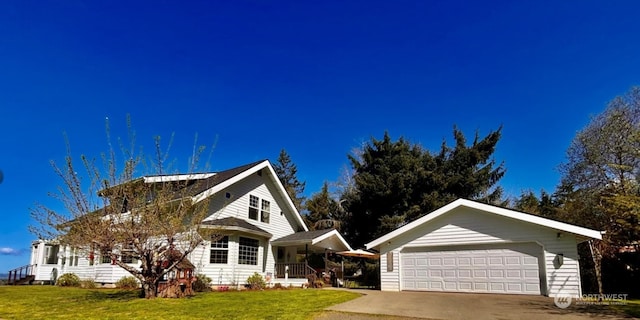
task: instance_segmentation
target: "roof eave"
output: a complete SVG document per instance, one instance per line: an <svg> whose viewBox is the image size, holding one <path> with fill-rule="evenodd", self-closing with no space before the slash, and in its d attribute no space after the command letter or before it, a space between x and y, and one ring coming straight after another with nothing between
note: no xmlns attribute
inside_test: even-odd
<svg viewBox="0 0 640 320"><path fill-rule="evenodd" d="M242 227L236 226L230 226L210 225L200 225L201 228L214 229L226 231L233 231L246 233L255 235L262 236L269 239L273 237L273 235L267 232L263 232Z"/></svg>

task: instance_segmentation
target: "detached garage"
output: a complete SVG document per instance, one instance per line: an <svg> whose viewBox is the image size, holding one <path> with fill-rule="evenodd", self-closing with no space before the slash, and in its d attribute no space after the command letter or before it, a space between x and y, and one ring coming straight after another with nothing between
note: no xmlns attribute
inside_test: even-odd
<svg viewBox="0 0 640 320"><path fill-rule="evenodd" d="M594 238L601 239L601 232L524 213L463 199L459 199L419 219L366 244L367 249L375 249L380 252L381 266L381 291L429 291L522 294L554 296L559 293L577 296L582 294L578 261L577 243Z"/></svg>

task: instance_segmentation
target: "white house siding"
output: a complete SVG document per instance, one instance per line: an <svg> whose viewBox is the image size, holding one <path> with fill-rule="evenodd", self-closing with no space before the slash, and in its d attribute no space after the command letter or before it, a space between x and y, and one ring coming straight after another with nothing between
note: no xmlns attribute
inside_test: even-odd
<svg viewBox="0 0 640 320"><path fill-rule="evenodd" d="M380 274L381 280L381 291L400 291L400 262L399 249L394 249L384 248L388 246L386 244L381 247L380 264L381 270ZM393 261L393 266L391 271L388 271L388 258L391 258ZM390 255L387 253L389 252L393 253Z"/></svg>
<svg viewBox="0 0 640 320"><path fill-rule="evenodd" d="M46 244L45 241L38 241L33 245L32 249L32 253L35 257L32 256L31 262L34 266L33 273L35 277L34 281L41 282L50 281L52 277L52 273L55 268L58 275L60 275L59 268L59 261L55 264L46 264L45 251Z"/></svg>
<svg viewBox="0 0 640 320"><path fill-rule="evenodd" d="M191 253L190 260L197 268L196 272L205 274L212 279L212 283L217 285L222 284L226 285L233 284L242 284L251 275L256 272L262 275L264 267L264 247L267 241L254 235L238 234L231 234L229 237L229 246L228 250L227 264L213 264L209 263L210 253L211 247L208 241L205 246L200 246ZM257 265L242 265L238 264L239 241L240 236L259 240L258 256ZM273 265L270 268L268 272L273 272Z"/></svg>
<svg viewBox="0 0 640 320"><path fill-rule="evenodd" d="M210 242L206 242L190 255L190 259L196 267L198 272L202 272L211 278L214 284L243 284L249 276L256 272L264 276L270 273L274 277L274 272L276 253L270 244L270 240L280 238L298 231L298 227L294 217L294 213L286 210L285 200L278 194L276 187L265 174L261 176L254 174L239 182L219 192L212 197L209 204L211 214L206 220L212 220L232 217L245 220L273 235L271 239L249 234L240 234L236 232L231 233L229 237L228 264L209 264L210 250ZM258 266L237 264L239 239L241 236L260 240L258 255ZM250 194L270 202L270 216L269 223L265 223L258 220L249 219L248 214ZM230 193L230 198L226 198L226 193Z"/></svg>
<svg viewBox="0 0 640 320"><path fill-rule="evenodd" d="M552 296L560 292L577 296L581 294L576 236L562 232L558 238L558 231L551 229L465 207L461 207L395 238L389 243L381 244L381 289L392 291L402 290L399 260L405 248L447 246L498 243L521 243L536 242L540 244L544 251L539 258L542 277L543 293ZM387 253L393 251L394 265L393 271L387 272ZM563 263L560 267L557 263L557 254L563 254Z"/></svg>

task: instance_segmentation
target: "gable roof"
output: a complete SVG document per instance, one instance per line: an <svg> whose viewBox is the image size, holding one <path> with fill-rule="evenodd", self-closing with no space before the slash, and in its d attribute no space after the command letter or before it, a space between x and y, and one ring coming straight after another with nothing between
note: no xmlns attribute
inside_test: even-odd
<svg viewBox="0 0 640 320"><path fill-rule="evenodd" d="M457 208L464 207L475 209L492 214L553 229L577 235L587 239L591 238L598 239L602 239L602 235L600 231L590 229L529 214L465 199L458 199L420 218L374 240L365 245L367 250L376 247L404 233L416 228L452 211Z"/></svg>
<svg viewBox="0 0 640 320"><path fill-rule="evenodd" d="M268 160L262 160L221 172L207 179L210 183L198 188L193 194L192 199L195 203L199 202L216 193L264 169L263 176L267 176L275 186L277 191L284 200L286 205L293 214L298 224L305 231L309 231L301 216Z"/></svg>
<svg viewBox="0 0 640 320"><path fill-rule="evenodd" d="M245 220L232 217L228 217L220 219L212 220L208 220L201 223L202 226L211 226L221 230L240 231L260 235L271 239L272 234L252 224Z"/></svg>
<svg viewBox="0 0 640 320"><path fill-rule="evenodd" d="M176 186L172 201L184 198L190 198L195 203L199 202L252 175L264 169L263 176L268 177L275 186L277 191L285 202L285 205L293 215L301 230L309 231L296 207L277 176L269 161L265 159L218 172L179 174L155 175L144 176L126 183L149 183L172 182L187 181L187 186ZM98 192L101 197L108 193L109 189Z"/></svg>
<svg viewBox="0 0 640 320"><path fill-rule="evenodd" d="M179 192L174 195L174 200L185 196L189 196L193 197L217 185L221 184L243 172L267 160L262 160L247 164L226 170L217 172L198 173L188 174L156 175L143 176L141 179L145 183L151 183L168 182L185 180L189 180L189 185Z"/></svg>
<svg viewBox="0 0 640 320"><path fill-rule="evenodd" d="M297 245L307 244L312 245L320 245L321 242L332 238L338 244L345 249L351 251L352 249L346 241L336 229L325 229L321 230L317 230L298 232L271 241L271 244L280 246ZM335 248L327 248L330 249L337 249Z"/></svg>
<svg viewBox="0 0 640 320"><path fill-rule="evenodd" d="M297 232L272 241L273 242L278 242L299 241L312 240L336 229L324 229L322 230L315 230L303 232Z"/></svg>

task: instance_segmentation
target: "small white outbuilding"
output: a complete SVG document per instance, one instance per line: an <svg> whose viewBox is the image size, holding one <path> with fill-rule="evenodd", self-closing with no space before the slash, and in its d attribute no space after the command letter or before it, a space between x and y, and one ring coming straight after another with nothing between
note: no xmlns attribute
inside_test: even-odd
<svg viewBox="0 0 640 320"><path fill-rule="evenodd" d="M576 296L582 295L577 244L590 239L601 239L601 232L529 214L464 199L459 199L451 203L366 244L367 249L374 249L380 252L380 269L381 291L432 291L486 293L527 294L553 296L557 294Z"/></svg>

